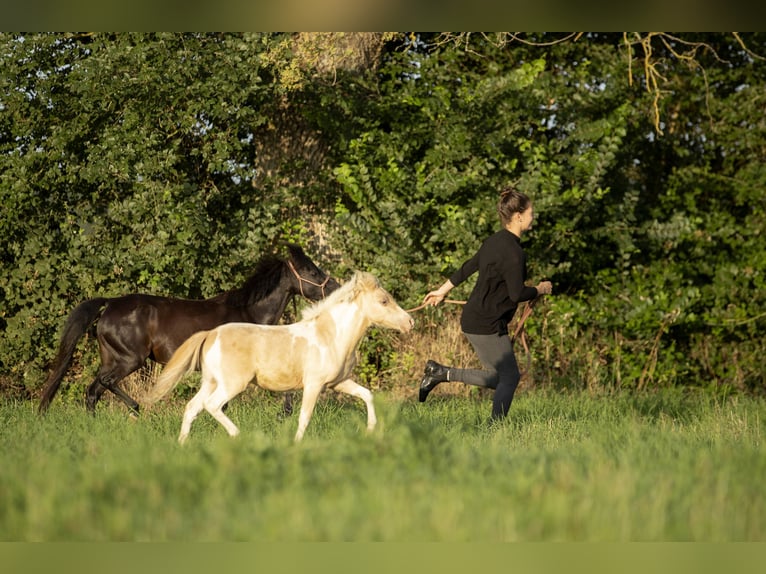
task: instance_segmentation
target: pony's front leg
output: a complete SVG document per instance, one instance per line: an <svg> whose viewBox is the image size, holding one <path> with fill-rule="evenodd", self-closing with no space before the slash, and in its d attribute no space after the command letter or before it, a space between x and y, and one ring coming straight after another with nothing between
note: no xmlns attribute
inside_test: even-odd
<svg viewBox="0 0 766 574"><path fill-rule="evenodd" d="M365 402L367 409L367 431L373 431L377 423L377 420L373 403L373 397L371 392L366 388L360 385L351 379L347 379L332 387L336 390L361 399Z"/></svg>
<svg viewBox="0 0 766 574"><path fill-rule="evenodd" d="M322 383L317 382L313 383L304 384L303 394L299 419L298 428L294 440L297 442L301 440L309 423L318 397L323 387Z"/></svg>

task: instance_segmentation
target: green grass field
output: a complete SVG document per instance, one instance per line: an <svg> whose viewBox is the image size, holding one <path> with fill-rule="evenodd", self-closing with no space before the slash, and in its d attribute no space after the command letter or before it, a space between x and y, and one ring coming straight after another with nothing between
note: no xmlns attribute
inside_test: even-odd
<svg viewBox="0 0 766 574"><path fill-rule="evenodd" d="M47 416L38 417L33 403L0 402L0 540L10 541L440 541L469 542L538 541L761 541L766 539L766 452L764 441L765 400L743 397L715 398L710 394L674 391L608 396L531 391L518 393L507 422L488 426L489 398L433 395L425 405L376 393L379 427L371 436L364 432L365 415L362 403L322 395L303 443L292 444L298 416L280 417L281 399L262 392L247 393L231 403L228 413L243 433L234 440L205 412L197 418L186 446L176 444L183 402L164 403L133 421L119 405L102 404L94 417L72 401L54 402Z"/></svg>

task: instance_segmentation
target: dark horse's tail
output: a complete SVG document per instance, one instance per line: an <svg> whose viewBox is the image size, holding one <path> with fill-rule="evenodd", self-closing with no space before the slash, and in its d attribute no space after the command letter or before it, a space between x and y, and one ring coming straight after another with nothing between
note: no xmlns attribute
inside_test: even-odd
<svg viewBox="0 0 766 574"><path fill-rule="evenodd" d="M100 315L102 309L107 302L108 298L94 298L80 303L70 314L64 327L61 337L57 354L51 371L48 377L38 410L41 414L46 411L58 389L66 371L69 366L79 340Z"/></svg>

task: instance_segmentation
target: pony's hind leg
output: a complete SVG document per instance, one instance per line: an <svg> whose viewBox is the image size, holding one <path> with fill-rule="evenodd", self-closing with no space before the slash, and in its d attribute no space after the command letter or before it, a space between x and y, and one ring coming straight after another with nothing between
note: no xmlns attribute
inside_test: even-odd
<svg viewBox="0 0 766 574"><path fill-rule="evenodd" d="M239 435L239 429L227 416L223 411L223 407L227 405L230 400L239 393L230 394L223 385L218 385L214 391L207 397L204 403L204 407L226 430L229 435L233 437Z"/></svg>
<svg viewBox="0 0 766 574"><path fill-rule="evenodd" d="M365 402L367 409L367 431L373 431L377 423L377 420L374 408L372 393L366 388L362 386L350 379L346 379L332 388L337 391L341 392L360 398Z"/></svg>
<svg viewBox="0 0 766 574"><path fill-rule="evenodd" d="M194 420L204 408L206 400L214 390L214 383L203 380L200 389L188 403L184 411L180 433L178 439L179 443L184 444L186 441L190 432L191 425Z"/></svg>

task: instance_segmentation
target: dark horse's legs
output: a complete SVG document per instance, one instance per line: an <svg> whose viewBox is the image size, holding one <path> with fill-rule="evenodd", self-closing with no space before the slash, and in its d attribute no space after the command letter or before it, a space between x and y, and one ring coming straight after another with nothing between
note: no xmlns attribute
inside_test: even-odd
<svg viewBox="0 0 766 574"><path fill-rule="evenodd" d="M130 374L138 369L144 364L146 357L134 352L123 351L124 354L120 355L116 352L115 347L104 340L100 339L100 347L102 363L95 378L86 391L86 406L88 411L94 412L96 405L105 391L109 390L123 402L127 405L131 412L138 414L139 410L139 404L123 390L118 386L121 381Z"/></svg>
<svg viewBox="0 0 766 574"><path fill-rule="evenodd" d="M86 391L86 407L89 412L95 412L95 407L106 389L100 382L97 376Z"/></svg>
<svg viewBox="0 0 766 574"><path fill-rule="evenodd" d="M293 404L292 393L286 393L284 397L283 410L283 414L287 416L291 415L293 411Z"/></svg>
<svg viewBox="0 0 766 574"><path fill-rule="evenodd" d="M139 404L124 391L117 384L120 379L116 379L112 378L112 382L107 384L102 376L98 375L87 389L86 394L86 402L87 410L94 413L96 405L105 391L109 390L127 405L132 412L138 415L139 409Z"/></svg>

